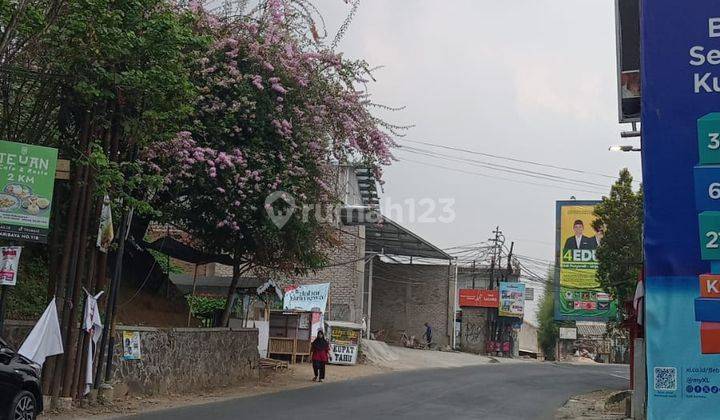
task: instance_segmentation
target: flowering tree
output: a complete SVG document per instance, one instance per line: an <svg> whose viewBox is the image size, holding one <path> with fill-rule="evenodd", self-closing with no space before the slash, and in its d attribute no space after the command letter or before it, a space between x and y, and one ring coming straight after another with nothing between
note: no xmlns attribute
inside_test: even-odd
<svg viewBox="0 0 720 420"><path fill-rule="evenodd" d="M320 43L315 29L290 1L270 0L261 3L256 12L239 18L224 18L205 12L199 3L193 2L189 6L200 16L198 30L212 34L215 40L211 48L197 62L194 81L199 93L194 104L195 111L185 129L168 142L156 143L147 149L143 159L153 172L164 175L164 185L157 195L156 206L164 220L191 234L206 250L228 253L234 259L233 278L222 323L227 323L235 287L243 270L262 267L286 273L302 273L325 262L324 249L333 243L333 232L316 219L303 220L295 212L282 227L274 225L265 212L271 208L276 211L291 210L290 200L298 207L328 203L336 199L329 183L331 162L359 162L372 168L380 178L382 165L390 164L393 142L381 123L369 111L369 97L354 87L370 78L366 63L347 60ZM268 201L268 196L282 198L272 203Z"/></svg>

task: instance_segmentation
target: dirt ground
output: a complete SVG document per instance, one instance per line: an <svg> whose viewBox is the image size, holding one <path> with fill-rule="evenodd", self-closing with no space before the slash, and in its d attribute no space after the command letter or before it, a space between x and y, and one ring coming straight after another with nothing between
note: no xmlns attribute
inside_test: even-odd
<svg viewBox="0 0 720 420"><path fill-rule="evenodd" d="M608 403L608 399L619 392L616 391L602 390L590 393L572 397L568 400L564 406L560 408L556 414L556 419L598 420L614 420L625 419L625 402L624 400L613 403Z"/></svg>

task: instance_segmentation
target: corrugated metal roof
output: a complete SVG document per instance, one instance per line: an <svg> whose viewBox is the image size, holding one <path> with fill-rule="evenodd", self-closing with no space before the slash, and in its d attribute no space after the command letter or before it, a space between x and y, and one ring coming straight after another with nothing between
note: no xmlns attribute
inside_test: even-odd
<svg viewBox="0 0 720 420"><path fill-rule="evenodd" d="M576 324L578 337L600 337L604 336L607 330L606 324L602 323L584 324L578 323Z"/></svg>

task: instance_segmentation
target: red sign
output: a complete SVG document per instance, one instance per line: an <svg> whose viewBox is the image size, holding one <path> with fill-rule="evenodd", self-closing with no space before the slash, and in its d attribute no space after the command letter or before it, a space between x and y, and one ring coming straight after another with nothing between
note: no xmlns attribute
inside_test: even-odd
<svg viewBox="0 0 720 420"><path fill-rule="evenodd" d="M705 275L700 275L700 289L701 297L710 298L720 298L720 275L703 274Z"/></svg>
<svg viewBox="0 0 720 420"><path fill-rule="evenodd" d="M489 290L467 289L460 289L459 294L459 302L461 307L482 307L495 308L499 307L499 295L498 290Z"/></svg>

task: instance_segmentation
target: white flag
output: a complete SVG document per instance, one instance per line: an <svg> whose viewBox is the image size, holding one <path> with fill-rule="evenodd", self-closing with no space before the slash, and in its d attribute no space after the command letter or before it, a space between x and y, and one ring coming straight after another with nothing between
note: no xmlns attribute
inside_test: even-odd
<svg viewBox="0 0 720 420"><path fill-rule="evenodd" d="M87 293L83 326L83 330L90 335L90 340L88 340L88 344L86 362L86 374L84 395L88 394L93 383L93 361L98 341L101 337L103 326L100 316L97 301L104 292L102 291L94 296Z"/></svg>
<svg viewBox="0 0 720 420"><path fill-rule="evenodd" d="M108 249L114 238L112 215L109 196L105 195L102 208L96 244L100 252L107 253Z"/></svg>
<svg viewBox="0 0 720 420"><path fill-rule="evenodd" d="M54 297L22 345L18 353L36 363L42 366L47 357L63 353L62 339L55 300Z"/></svg>

